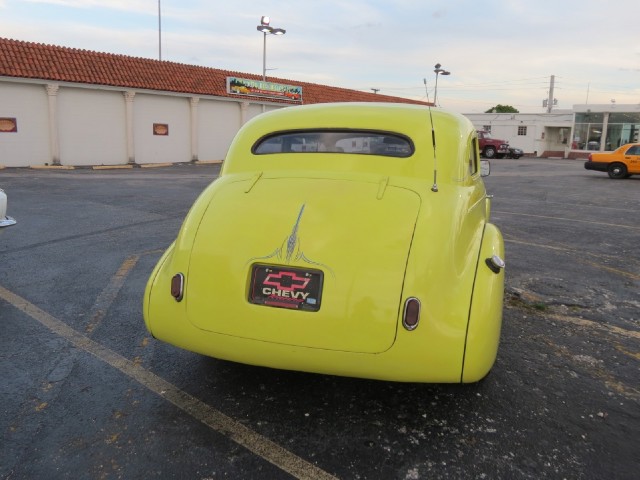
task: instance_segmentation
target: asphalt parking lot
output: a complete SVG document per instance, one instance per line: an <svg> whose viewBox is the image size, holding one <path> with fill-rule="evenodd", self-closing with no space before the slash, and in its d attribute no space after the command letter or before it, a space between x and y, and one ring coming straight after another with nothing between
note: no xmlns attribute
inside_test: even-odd
<svg viewBox="0 0 640 480"><path fill-rule="evenodd" d="M9 194L9 212L19 223L0 231L0 432L0 479L62 478L186 478L190 479L251 478L431 479L436 478L489 479L499 478L636 479L640 470L640 177L611 181L605 174L583 170L582 161L525 159L493 161L487 187L494 197L492 217L505 236L507 269L503 332L496 366L484 382L471 386L405 384L351 379L251 367L199 356L153 340L144 328L141 310L143 287L157 259L174 238L191 203L219 172L219 167L188 165L154 169L49 171L12 169L0 170L0 186Z"/></svg>

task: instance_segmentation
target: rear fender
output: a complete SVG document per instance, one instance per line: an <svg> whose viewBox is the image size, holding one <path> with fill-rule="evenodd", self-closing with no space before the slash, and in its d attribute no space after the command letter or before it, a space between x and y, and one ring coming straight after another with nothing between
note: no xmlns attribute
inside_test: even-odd
<svg viewBox="0 0 640 480"><path fill-rule="evenodd" d="M501 233L495 225L488 223L485 229L479 259L477 266L466 338L461 383L477 382L486 376L491 369L496 359L501 328L505 277L504 269L500 269L498 273L494 273L485 262L495 254L504 260L504 243Z"/></svg>
<svg viewBox="0 0 640 480"><path fill-rule="evenodd" d="M143 316L147 330L154 336L150 319L151 299L152 290L154 290L158 298L163 296L159 293L160 291L169 292L169 288L164 288L164 290L157 284L163 282L160 274L163 270L168 260L172 258L175 247L175 242L173 242L160 258L153 270L147 282L143 300ZM167 293L165 297L170 298Z"/></svg>

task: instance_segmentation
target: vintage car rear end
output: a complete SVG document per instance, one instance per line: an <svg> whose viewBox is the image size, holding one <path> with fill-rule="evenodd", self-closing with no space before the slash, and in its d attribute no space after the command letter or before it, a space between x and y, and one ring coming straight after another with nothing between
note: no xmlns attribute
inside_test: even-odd
<svg viewBox="0 0 640 480"><path fill-rule="evenodd" d="M190 211L177 238L158 263L148 283L144 301L145 324L154 337L186 349L219 358L267 367L388 380L430 382L475 382L486 375L495 361L501 326L503 285L503 241L497 228L488 222L490 205L479 171L477 140L473 126L463 117L418 106L379 104L334 104L287 108L258 116L242 128L231 146L219 179L205 190ZM431 132L433 126L437 143L435 155Z"/></svg>

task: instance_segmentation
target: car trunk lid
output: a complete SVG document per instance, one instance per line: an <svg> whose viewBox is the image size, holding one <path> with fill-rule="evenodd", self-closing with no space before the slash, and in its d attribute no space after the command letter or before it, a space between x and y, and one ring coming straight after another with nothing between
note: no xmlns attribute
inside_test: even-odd
<svg viewBox="0 0 640 480"><path fill-rule="evenodd" d="M226 183L217 193L203 217L192 250L185 297L190 321L202 330L295 346L369 353L383 352L392 345L396 335L405 270L421 198L413 191L388 185L388 178L377 182L352 179L294 178L258 178L248 181Z"/></svg>

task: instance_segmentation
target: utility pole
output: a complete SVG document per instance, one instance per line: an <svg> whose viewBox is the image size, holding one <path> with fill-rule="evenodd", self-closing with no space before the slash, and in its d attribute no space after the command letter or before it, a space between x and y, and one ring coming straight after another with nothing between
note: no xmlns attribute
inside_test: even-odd
<svg viewBox="0 0 640 480"><path fill-rule="evenodd" d="M554 101L554 89L555 75L551 75L550 79L550 83L548 99L547 104L547 113L551 113L553 107Z"/></svg>

